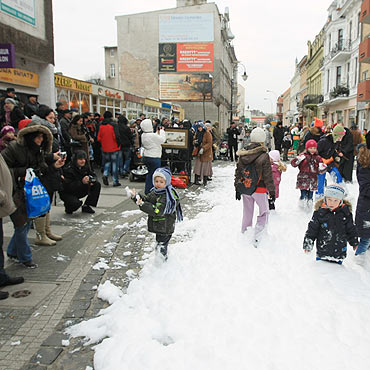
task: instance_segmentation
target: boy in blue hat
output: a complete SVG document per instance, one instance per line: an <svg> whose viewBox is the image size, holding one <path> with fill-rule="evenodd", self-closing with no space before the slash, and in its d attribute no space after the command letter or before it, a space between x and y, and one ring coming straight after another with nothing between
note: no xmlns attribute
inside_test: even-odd
<svg viewBox="0 0 370 370"><path fill-rule="evenodd" d="M346 256L347 246L347 242L355 249L358 244L356 228L353 223L352 209L350 202L344 200L345 194L344 188L337 184L333 184L326 187L324 194L324 199L317 201L312 218L308 225L303 244L303 248L305 252L310 252L313 248L316 239L316 260L323 260L336 263L341 264Z"/></svg>
<svg viewBox="0 0 370 370"><path fill-rule="evenodd" d="M176 220L181 221L183 220L182 211L180 203L180 199L178 194L171 184L171 171L166 167L162 167L157 169L156 169L153 175L153 182L154 186L147 195L137 194L136 189L132 189L131 193L131 197L143 212L148 213L148 231L156 234L157 248L163 256L164 260L167 260L167 248L170 240L175 229L175 224Z"/></svg>

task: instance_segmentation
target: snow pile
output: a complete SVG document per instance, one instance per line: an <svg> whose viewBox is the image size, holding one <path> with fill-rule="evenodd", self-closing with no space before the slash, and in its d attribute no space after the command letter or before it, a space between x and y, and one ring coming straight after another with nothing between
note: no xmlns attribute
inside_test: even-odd
<svg viewBox="0 0 370 370"><path fill-rule="evenodd" d="M111 304L115 302L120 298L121 298L123 294L121 290L110 282L109 279L102 284L98 287L98 297L103 300L106 301Z"/></svg>
<svg viewBox="0 0 370 370"><path fill-rule="evenodd" d="M276 370L349 369L364 370L369 368L370 324L368 317L370 306L370 273L354 263L353 251L349 250L349 255L342 266L315 261L315 253L304 254L302 247L303 237L311 214L298 208L299 191L295 189L296 170L290 167L283 175L275 211L270 216L268 232L257 249L252 246L253 231L249 230L244 234L240 233L242 203L236 201L233 185L234 166L216 168L213 182L200 196L194 197L194 193L188 192L197 205L207 204L214 206L211 211L200 213L196 218L177 225L176 233L193 235L191 239L170 245L169 260L158 268L150 257L139 277L131 281L126 295L116 295L111 306L101 312L100 316L67 329L74 336L87 336L89 344L98 343L95 347L94 369L99 370L131 369L196 370L212 369L216 370L235 369ZM348 190L355 207L358 193L357 185L349 185ZM107 283L110 290L113 285Z"/></svg>

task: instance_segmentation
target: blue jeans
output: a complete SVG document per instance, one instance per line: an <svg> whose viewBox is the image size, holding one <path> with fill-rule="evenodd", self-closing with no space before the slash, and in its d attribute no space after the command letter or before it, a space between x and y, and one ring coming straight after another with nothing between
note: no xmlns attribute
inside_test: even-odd
<svg viewBox="0 0 370 370"><path fill-rule="evenodd" d="M323 197L325 184L326 173L322 174L319 174L318 177L318 189L316 192L316 196L319 197ZM332 169L328 171L334 178L336 183L338 184L343 182L343 179L337 168L338 167L333 167Z"/></svg>
<svg viewBox="0 0 370 370"><path fill-rule="evenodd" d="M28 221L22 226L14 226L14 233L8 245L7 250L8 255L15 257L21 262L27 262L32 260L32 253L30 245L28 239L28 233L32 222Z"/></svg>
<svg viewBox="0 0 370 370"><path fill-rule="evenodd" d="M300 200L312 200L313 196L313 191L307 190L300 190L301 193Z"/></svg>
<svg viewBox="0 0 370 370"><path fill-rule="evenodd" d="M360 241L356 250L355 255L357 255L365 253L370 247L370 238L360 238Z"/></svg>
<svg viewBox="0 0 370 370"><path fill-rule="evenodd" d="M113 181L114 183L118 183L118 163L120 150L115 152L109 153L103 153L104 155L104 176L108 177L109 175L110 169L112 165L112 171Z"/></svg>
<svg viewBox="0 0 370 370"><path fill-rule="evenodd" d="M128 173L130 169L131 155L131 148L123 148L122 151L124 158L124 162L123 171L124 173Z"/></svg>
<svg viewBox="0 0 370 370"><path fill-rule="evenodd" d="M153 187L153 184L152 177L156 169L160 167L161 165L161 158L144 157L144 162L148 169L148 173L146 177L145 188L145 194L148 194Z"/></svg>

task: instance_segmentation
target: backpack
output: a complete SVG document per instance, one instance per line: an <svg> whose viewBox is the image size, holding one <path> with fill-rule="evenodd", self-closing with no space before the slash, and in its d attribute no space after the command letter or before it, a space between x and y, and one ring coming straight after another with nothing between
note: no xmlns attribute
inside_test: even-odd
<svg viewBox="0 0 370 370"><path fill-rule="evenodd" d="M236 191L240 193L241 194L251 195L256 191L258 184L260 180L260 176L258 174L255 163L253 162L246 165L241 174L241 176L237 181L236 187Z"/></svg>

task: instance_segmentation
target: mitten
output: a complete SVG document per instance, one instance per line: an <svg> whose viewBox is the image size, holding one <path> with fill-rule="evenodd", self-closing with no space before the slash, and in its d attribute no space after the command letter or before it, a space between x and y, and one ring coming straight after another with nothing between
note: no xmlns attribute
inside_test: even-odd
<svg viewBox="0 0 370 370"><path fill-rule="evenodd" d="M314 245L314 241L313 240L306 237L305 236L303 244L303 248L306 253L312 251Z"/></svg>
<svg viewBox="0 0 370 370"><path fill-rule="evenodd" d="M202 155L204 151L204 150L202 147L199 151L199 154Z"/></svg>
<svg viewBox="0 0 370 370"><path fill-rule="evenodd" d="M297 161L298 163L302 162L306 158L304 154L302 154L297 157Z"/></svg>
<svg viewBox="0 0 370 370"><path fill-rule="evenodd" d="M319 171L324 171L327 167L327 165L323 163L319 163Z"/></svg>
<svg viewBox="0 0 370 370"><path fill-rule="evenodd" d="M235 196L236 200L241 200L241 195L237 190Z"/></svg>

